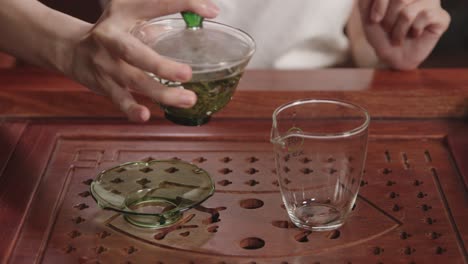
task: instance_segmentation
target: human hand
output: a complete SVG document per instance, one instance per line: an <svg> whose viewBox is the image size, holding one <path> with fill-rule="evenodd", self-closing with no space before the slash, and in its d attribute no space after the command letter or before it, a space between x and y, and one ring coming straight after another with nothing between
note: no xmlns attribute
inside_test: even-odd
<svg viewBox="0 0 468 264"><path fill-rule="evenodd" d="M71 53L64 66L65 74L78 81L97 93L108 96L128 117L131 121L142 122L147 121L150 117L150 112L147 107L137 103L129 91L141 93L162 104L185 108L192 107L196 102L196 95L192 91L181 89L166 88L148 76L146 72L150 72L164 79L181 82L185 82L191 79L191 68L187 65L172 61L159 55L132 35L129 31L140 21L184 11L191 11L208 18L214 18L220 10L209 0L113 0L107 6L103 14L97 23L93 25L81 36L71 43L66 50Z"/></svg>
<svg viewBox="0 0 468 264"><path fill-rule="evenodd" d="M440 0L359 0L359 7L364 31L368 41L375 51L378 57L390 67L401 70L409 70L417 68L429 55L442 35L448 28L450 21L450 15L440 6Z"/></svg>

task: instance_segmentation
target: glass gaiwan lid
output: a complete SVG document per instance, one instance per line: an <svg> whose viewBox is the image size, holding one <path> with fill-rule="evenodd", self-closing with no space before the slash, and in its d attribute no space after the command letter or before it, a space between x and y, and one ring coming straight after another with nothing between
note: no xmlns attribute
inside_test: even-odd
<svg viewBox="0 0 468 264"><path fill-rule="evenodd" d="M213 71L218 71L223 69L235 67L243 63L247 63L255 50L255 42L248 34L238 29L222 24L210 21L203 22L203 18L191 12L182 12L183 19L150 20L137 28L136 36L159 54L176 61L190 65L192 69L194 77L198 74Z"/></svg>
<svg viewBox="0 0 468 264"><path fill-rule="evenodd" d="M91 184L90 189L99 206L105 209L110 209L123 214L125 219L132 224L140 227L159 228L173 224L179 220L183 212L203 202L214 193L214 183L206 171L192 164L176 159L171 160L157 160L126 163L101 172Z"/></svg>

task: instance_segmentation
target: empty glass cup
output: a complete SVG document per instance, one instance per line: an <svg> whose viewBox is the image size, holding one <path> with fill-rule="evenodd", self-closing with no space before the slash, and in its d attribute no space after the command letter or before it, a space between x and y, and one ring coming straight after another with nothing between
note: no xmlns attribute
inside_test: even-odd
<svg viewBox="0 0 468 264"><path fill-rule="evenodd" d="M279 180L282 197L291 221L300 228L316 231L322 231L336 229L343 224L356 199L365 162L367 148L368 126L370 122L370 117L367 111L361 107L349 103L331 100L323 100L305 99L288 103L277 108L273 114L273 122L271 134L271 141L274 145L276 170Z"/></svg>

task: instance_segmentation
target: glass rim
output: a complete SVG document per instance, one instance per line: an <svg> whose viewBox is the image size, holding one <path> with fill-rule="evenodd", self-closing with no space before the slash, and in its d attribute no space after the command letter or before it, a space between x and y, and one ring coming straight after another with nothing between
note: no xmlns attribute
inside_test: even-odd
<svg viewBox="0 0 468 264"><path fill-rule="evenodd" d="M361 133L367 129L370 123L370 116L367 110L359 105L341 100L329 99L301 99L292 101L279 106L274 111L272 115L273 125L273 129L277 129L278 126L277 117L282 111L291 107L297 106L310 103L319 104L326 104L339 105L354 109L362 114L364 121L358 126L352 129L347 130L342 132L334 133L318 133L306 132L302 131L293 135L297 136L301 136L306 138L323 139L329 139L344 138L353 136Z"/></svg>
<svg viewBox="0 0 468 264"><path fill-rule="evenodd" d="M202 203L215 194L215 184L212 177L210 175L205 169L201 168L196 165L192 163L181 160L169 159L160 159L162 160L138 161L126 162L109 168L101 171L95 178L91 183L89 188L91 195L98 205L106 209L112 210L116 212L121 213L125 215L146 216L162 216L173 213L181 213L194 207ZM124 207L119 207L107 201L101 194L96 191L96 186L101 179L108 173L115 170L120 168L124 168L128 166L141 165L147 166L152 163L166 163L168 162L183 163L184 165L188 165L197 169L200 169L204 174L208 176L209 184L210 185L206 187L210 189L209 190L204 197L182 207L178 206L162 213L141 212L137 212L128 208L124 201ZM142 188L135 191L137 192L152 188ZM124 197L124 200L128 198L129 197ZM202 189L201 187L196 189ZM165 198L164 196L159 198Z"/></svg>
<svg viewBox="0 0 468 264"><path fill-rule="evenodd" d="M207 72L216 71L228 68L234 67L247 61L252 57L256 50L256 43L252 36L243 30L235 27L231 26L218 22L210 20L204 20L202 25L209 25L218 26L232 32L238 33L246 39L245 43L247 43L250 49L248 53L237 59L228 60L224 60L217 63L193 63L189 61L185 60L177 59L167 56L160 54L162 56L171 60L189 65L192 67L207 68L207 69L196 71L199 72ZM135 36L136 31L145 27L157 24L161 24L175 22L180 23L185 26L185 21L181 18L154 18L137 25L131 30L132 34Z"/></svg>

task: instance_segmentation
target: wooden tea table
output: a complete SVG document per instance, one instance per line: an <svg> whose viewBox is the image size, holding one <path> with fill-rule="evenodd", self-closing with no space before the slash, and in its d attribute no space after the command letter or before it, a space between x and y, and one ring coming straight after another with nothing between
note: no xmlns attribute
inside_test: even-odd
<svg viewBox="0 0 468 264"><path fill-rule="evenodd" d="M467 263L468 225L468 69L431 69L408 72L377 71L364 69L332 69L313 71L247 71L231 103L208 124L201 127L181 127L164 120L159 109L153 105L154 119L145 125L129 123L107 99L93 94L70 80L48 72L25 68L0 71L0 260L7 263L278 263ZM372 117L367 163L355 209L344 226L333 232L308 232L292 226L283 207L274 170L273 154L269 138L272 111L281 104L298 98L330 98L351 101L368 109ZM120 214L98 208L89 191L90 181L102 170L127 161L175 158L191 162L208 171L216 183L216 193L200 206L185 212L182 223L167 229L147 230L130 226ZM152 104L147 98L139 98L148 105Z"/></svg>

